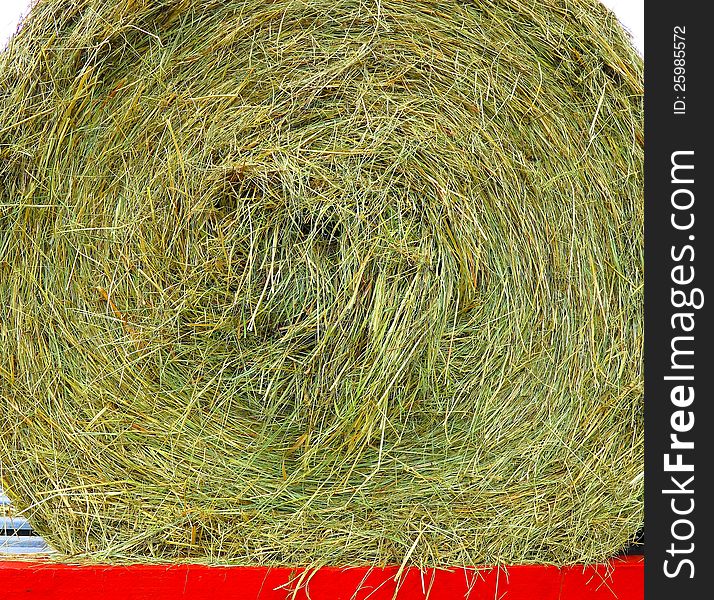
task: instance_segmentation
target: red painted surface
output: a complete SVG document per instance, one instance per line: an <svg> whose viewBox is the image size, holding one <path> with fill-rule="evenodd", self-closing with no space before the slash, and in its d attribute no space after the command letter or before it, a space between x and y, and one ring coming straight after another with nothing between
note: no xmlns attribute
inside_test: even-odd
<svg viewBox="0 0 714 600"><path fill-rule="evenodd" d="M147 565L119 566L78 566L38 561L32 562L0 561L0 600L206 600L223 599L268 600L419 600L434 600L642 600L644 565L642 557L626 557L605 565L559 568L547 566L512 566L507 569L475 570L431 570L405 569L398 583L394 580L399 568L374 569L326 567L309 573L279 568L211 567L196 565L163 566Z"/></svg>

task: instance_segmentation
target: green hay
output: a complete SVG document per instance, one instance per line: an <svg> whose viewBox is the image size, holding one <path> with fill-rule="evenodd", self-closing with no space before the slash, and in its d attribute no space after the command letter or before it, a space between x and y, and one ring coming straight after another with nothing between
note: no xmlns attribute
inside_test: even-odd
<svg viewBox="0 0 714 600"><path fill-rule="evenodd" d="M0 60L0 451L2 483L22 512L62 554L104 561L199 561L247 564L383 564L447 565L599 562L626 546L642 523L642 227L642 63L614 16L594 0L382 0L41 0Z"/></svg>

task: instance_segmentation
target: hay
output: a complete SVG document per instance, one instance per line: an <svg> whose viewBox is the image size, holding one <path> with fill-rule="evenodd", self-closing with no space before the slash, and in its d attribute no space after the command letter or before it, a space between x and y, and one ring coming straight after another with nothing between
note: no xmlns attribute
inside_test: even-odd
<svg viewBox="0 0 714 600"><path fill-rule="evenodd" d="M614 16L593 0L364 1L352 0L41 0L0 60L0 433L2 485L33 524L61 553L105 561L201 561L250 564L403 564L432 565L597 561L610 556L631 541L642 522L642 64Z"/></svg>

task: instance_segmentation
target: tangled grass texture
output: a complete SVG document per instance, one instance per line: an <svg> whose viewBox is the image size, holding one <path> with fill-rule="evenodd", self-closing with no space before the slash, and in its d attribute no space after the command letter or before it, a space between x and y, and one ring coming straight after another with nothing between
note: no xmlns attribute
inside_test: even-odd
<svg viewBox="0 0 714 600"><path fill-rule="evenodd" d="M0 59L0 453L2 484L20 510L61 554L103 561L194 561L267 565L374 564L451 565L590 562L607 558L631 541L643 520L642 328L643 172L642 62L613 14L593 0L40 0Z"/></svg>

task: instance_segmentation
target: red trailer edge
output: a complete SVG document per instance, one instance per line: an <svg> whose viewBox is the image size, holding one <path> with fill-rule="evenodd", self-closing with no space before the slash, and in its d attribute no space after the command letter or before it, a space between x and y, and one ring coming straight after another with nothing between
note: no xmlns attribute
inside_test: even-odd
<svg viewBox="0 0 714 600"><path fill-rule="evenodd" d="M211 600L223 598L259 600L482 600L641 600L644 596L644 559L640 556L616 558L607 564L558 568L553 566L521 565L489 569L427 569L407 568L327 567L311 570L259 567L228 567L197 565L131 565L127 566L75 565L43 560L24 561L0 560L0 600Z"/></svg>

